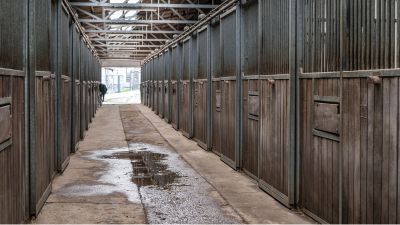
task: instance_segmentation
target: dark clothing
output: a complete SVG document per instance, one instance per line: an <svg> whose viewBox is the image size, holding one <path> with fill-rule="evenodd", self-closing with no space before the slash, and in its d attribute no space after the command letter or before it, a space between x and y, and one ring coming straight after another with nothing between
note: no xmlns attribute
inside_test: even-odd
<svg viewBox="0 0 400 225"><path fill-rule="evenodd" d="M102 84L99 85L100 94L101 92L102 101L104 101L104 97L107 92L107 88L106 85Z"/></svg>
<svg viewBox="0 0 400 225"><path fill-rule="evenodd" d="M106 85L102 84L100 84L99 88L102 95L104 96L107 92L108 89L107 89Z"/></svg>

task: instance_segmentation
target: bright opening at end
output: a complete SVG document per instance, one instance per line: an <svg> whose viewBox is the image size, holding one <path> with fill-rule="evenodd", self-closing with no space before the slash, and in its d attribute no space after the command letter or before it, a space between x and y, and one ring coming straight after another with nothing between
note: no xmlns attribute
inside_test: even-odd
<svg viewBox="0 0 400 225"><path fill-rule="evenodd" d="M141 72L140 68L136 67L102 67L102 76L101 83L105 85L107 89L104 99L104 104L141 104L140 93L140 78Z"/></svg>

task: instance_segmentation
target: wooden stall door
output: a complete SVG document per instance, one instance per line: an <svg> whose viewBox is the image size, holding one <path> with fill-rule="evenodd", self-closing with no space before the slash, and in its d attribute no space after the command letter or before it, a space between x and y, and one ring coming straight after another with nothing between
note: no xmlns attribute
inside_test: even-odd
<svg viewBox="0 0 400 225"><path fill-rule="evenodd" d="M91 86L90 82L86 81L87 85L86 94L87 92L86 99L85 111L86 123L86 130L90 129L89 128L89 125L91 121L90 116L90 108L91 100L90 102L91 96Z"/></svg>
<svg viewBox="0 0 400 225"><path fill-rule="evenodd" d="M174 129L178 129L178 96L177 83L176 81L172 81L171 86L172 86L171 95L171 123Z"/></svg>
<svg viewBox="0 0 400 225"><path fill-rule="evenodd" d="M80 83L78 79L75 83L76 87L75 88L75 129L74 133L75 137L75 143L73 143L75 148L76 149L77 149L77 145L80 140L81 135L80 133L81 115L81 109L80 88Z"/></svg>
<svg viewBox="0 0 400 225"><path fill-rule="evenodd" d="M164 91L163 95L164 101L164 110L163 108L164 114L164 120L169 123L170 121L170 111L169 90L169 83L170 82L166 81L164 83Z"/></svg>
<svg viewBox="0 0 400 225"><path fill-rule="evenodd" d="M309 214L319 221L323 221L331 223L338 223L339 221L339 156L340 146L339 142L340 120L340 80L336 78L334 79L302 79L300 85L301 100L300 113L301 122L300 127L300 143L302 151L300 156L301 172L300 176L301 180L301 190L300 199L301 205Z"/></svg>
<svg viewBox="0 0 400 225"><path fill-rule="evenodd" d="M164 113L165 115L164 108L164 97L163 92L164 86L163 81L159 81L158 94L159 103L158 106L159 112L159 116L162 118L164 118Z"/></svg>
<svg viewBox="0 0 400 225"><path fill-rule="evenodd" d="M275 80L272 82L268 80L261 80L261 86L262 90L261 97L261 127L260 131L261 135L260 157L259 164L260 171L259 178L259 183L260 187L268 192L287 206L289 205L288 192L288 186L289 176L288 172L289 164L289 143L288 139L290 95L289 90L289 79L283 79L281 80Z"/></svg>
<svg viewBox="0 0 400 225"><path fill-rule="evenodd" d="M207 150L207 144L206 146L207 138L207 81L195 81L194 84L194 135L194 139L196 140L200 147Z"/></svg>
<svg viewBox="0 0 400 225"><path fill-rule="evenodd" d="M230 166L236 170L237 164L236 166L237 161L235 141L236 135L235 131L236 115L236 109L235 111L236 103L236 80L222 80L221 83L221 131L219 131L224 133L221 133L221 159Z"/></svg>
<svg viewBox="0 0 400 225"><path fill-rule="evenodd" d="M87 85L86 81L83 81L82 84L82 97L81 102L82 100L81 109L81 139L83 139L85 135L87 128L88 130L87 123L86 113L87 97Z"/></svg>
<svg viewBox="0 0 400 225"><path fill-rule="evenodd" d="M149 85L148 89L149 87L149 105L150 109L154 110L152 109L154 109L153 104L154 97L153 88L153 82L150 80L148 84Z"/></svg>
<svg viewBox="0 0 400 225"><path fill-rule="evenodd" d="M35 159L35 176L33 176L35 187L31 194L35 196L33 213L37 215L42 207L51 191L51 182L53 173L52 162L55 158L52 158L54 149L53 147L55 142L51 135L51 131L52 123L55 123L54 117L51 113L52 109L51 110L52 105L50 101L51 88L50 79L50 72L45 72L47 75L37 74L36 81L36 134Z"/></svg>
<svg viewBox="0 0 400 225"><path fill-rule="evenodd" d="M58 169L61 171L64 171L69 162L71 150L71 112L71 103L70 99L71 89L71 81L68 79L62 79L62 86L61 91L62 95L61 104L61 115L62 125L60 129L62 140L61 150L60 155L59 162L60 164Z"/></svg>
<svg viewBox="0 0 400 225"><path fill-rule="evenodd" d="M158 99L159 101L158 94L158 83L159 82L155 81L153 83L154 87L153 85L153 104L152 108L155 113L158 114Z"/></svg>
<svg viewBox="0 0 400 225"><path fill-rule="evenodd" d="M190 126L190 113L189 115L190 107L190 90L189 92L190 81L188 80L184 80L182 81L181 82L181 87L180 100L181 100L179 108L180 112L179 115L179 128L182 132L185 137L190 138L189 132Z"/></svg>
<svg viewBox="0 0 400 225"><path fill-rule="evenodd" d="M149 92L148 83L147 80L144 84L144 104L147 106L149 106L148 101L149 103Z"/></svg>
<svg viewBox="0 0 400 225"><path fill-rule="evenodd" d="M218 155L221 155L221 140L222 142L221 135L221 125L222 127L221 120L221 96L220 81L215 81L214 79L213 83L212 96L212 151Z"/></svg>
<svg viewBox="0 0 400 225"><path fill-rule="evenodd" d="M259 123L260 111L259 80L247 80L243 82L243 128L242 158L242 167L244 171L252 177L258 180L258 165L259 143Z"/></svg>
<svg viewBox="0 0 400 225"><path fill-rule="evenodd" d="M25 219L25 211L27 203L25 200L26 187L25 176L26 167L25 162L26 157L25 150L25 131L24 133L25 124L24 107L25 103L24 92L24 82L25 78L23 76L24 72L20 71L20 76L14 76L9 73L0 71L0 125L2 129L0 132L0 185L0 210L0 223L22 223Z"/></svg>

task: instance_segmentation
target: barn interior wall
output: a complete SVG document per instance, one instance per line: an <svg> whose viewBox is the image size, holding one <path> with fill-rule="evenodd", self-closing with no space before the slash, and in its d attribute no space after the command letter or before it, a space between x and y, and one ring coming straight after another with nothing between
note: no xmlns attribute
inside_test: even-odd
<svg viewBox="0 0 400 225"><path fill-rule="evenodd" d="M50 193L52 180L56 174L63 171L67 165L69 156L76 150L77 142L83 138L90 119L94 117L96 110L99 106L98 87L100 80L100 63L84 41L76 26L67 7L61 1L35 0L0 1L0 155L0 223L23 223L38 214Z"/></svg>
<svg viewBox="0 0 400 225"><path fill-rule="evenodd" d="M233 6L219 8L191 32L180 37L146 59L142 71L142 103L154 109L160 96L151 91L155 86L160 73L168 72L172 78L164 80L164 85L170 88L169 96L164 96L164 111L170 112L172 125L184 133L193 129L193 137L203 149L213 151L232 168L242 170L257 181L262 189L288 207L298 207L319 222L338 223L400 223L400 206L400 154L398 145L399 131L399 59L400 1L352 0L277 0L239 1ZM188 50L194 55L187 59ZM193 123L188 123L188 118L193 118ZM165 60L159 61L160 55Z"/></svg>

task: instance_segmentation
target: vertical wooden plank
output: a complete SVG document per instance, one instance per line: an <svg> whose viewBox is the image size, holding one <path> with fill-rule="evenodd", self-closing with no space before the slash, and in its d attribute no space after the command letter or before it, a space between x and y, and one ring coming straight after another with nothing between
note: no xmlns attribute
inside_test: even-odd
<svg viewBox="0 0 400 225"><path fill-rule="evenodd" d="M382 96L383 88L379 85L375 85L373 88L375 89L374 104L375 109L374 114L374 131L373 140L374 142L373 157L373 207L374 208L373 213L374 223L381 223L382 192L382 180L378 178L382 177L382 156L383 150L382 146L383 138L382 134L383 134L382 120L383 116L383 105Z"/></svg>
<svg viewBox="0 0 400 225"><path fill-rule="evenodd" d="M342 84L344 84L342 88L343 92L342 97L343 95L342 104L343 112L342 119L343 117L342 130L342 140L341 138L342 144L342 176L342 221L345 223L351 223L349 216L351 209L349 206L349 197L350 193L349 174L349 145L351 136L349 133L349 128L350 122L349 117L349 113L352 109L349 109L350 104L349 103L350 90L348 83L348 79L344 79Z"/></svg>
<svg viewBox="0 0 400 225"><path fill-rule="evenodd" d="M353 84L352 88L353 92L352 96L354 100L351 104L353 109L352 117L354 133L353 138L354 144L353 142L354 159L353 157L354 167L354 176L353 174L354 185L353 198L354 216L353 223L360 223L361 213L360 205L361 191L361 185L360 181L361 173L361 149L360 147L361 143L360 137L361 139L361 132L362 132L360 123L360 113L361 115L360 109L361 105L360 98L360 79L352 79Z"/></svg>
<svg viewBox="0 0 400 225"><path fill-rule="evenodd" d="M390 135L389 150L389 159L388 163L389 175L388 173L389 179L388 189L389 193L388 196L389 200L388 205L388 223L398 223L397 218L397 214L396 210L397 208L396 203L398 200L397 192L398 180L396 176L399 173L397 169L398 167L398 160L397 162L398 154L398 139L399 119L398 115L399 99L399 90L398 92L399 84L399 78L392 78L390 82L390 116L389 114Z"/></svg>
<svg viewBox="0 0 400 225"><path fill-rule="evenodd" d="M361 217L360 223L366 223L367 201L367 160L368 156L367 152L368 146L368 92L367 82L365 80L361 80L360 94L361 100L361 105L360 103L361 111L361 116L360 114L361 120L360 128L361 134L360 141L361 141L360 145L361 153L361 163L360 186L361 184L360 190L361 200L360 198L361 213L360 217Z"/></svg>
<svg viewBox="0 0 400 225"><path fill-rule="evenodd" d="M388 51L390 52L389 59L389 67L391 68L395 68L396 63L395 61L396 47L395 42L396 44L395 27L396 20L395 17L396 7L395 0L389 0L389 7L388 5L390 12L389 20L390 28L390 39L389 47Z"/></svg>
<svg viewBox="0 0 400 225"><path fill-rule="evenodd" d="M382 187L381 194L382 207L374 210L381 210L381 217L380 223L388 223L388 198L389 192L388 187L389 179L389 170L388 165L389 167L390 132L390 97L391 99L390 92L390 78L386 78L388 79L383 79L383 110L383 123L382 127L383 131L382 160L382 173L381 177ZM396 121L391 121L394 122Z"/></svg>

